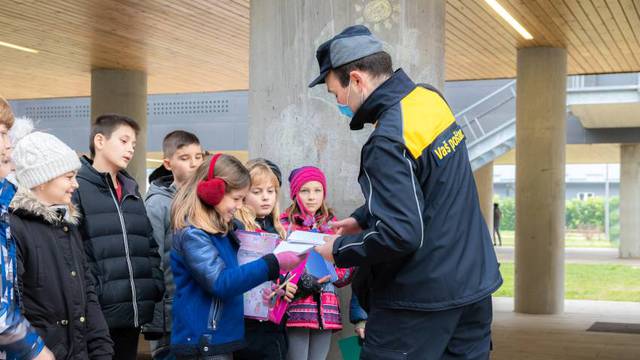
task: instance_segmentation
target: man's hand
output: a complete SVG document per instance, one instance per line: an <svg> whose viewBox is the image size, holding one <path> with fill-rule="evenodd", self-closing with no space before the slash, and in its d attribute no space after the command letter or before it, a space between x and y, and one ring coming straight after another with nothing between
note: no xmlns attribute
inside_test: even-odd
<svg viewBox="0 0 640 360"><path fill-rule="evenodd" d="M362 339L364 340L365 336L365 331L366 321L359 321L355 326L354 332Z"/></svg>
<svg viewBox="0 0 640 360"><path fill-rule="evenodd" d="M339 221L334 222L330 222L329 225L338 235L353 235L362 232L362 229L354 217L349 217Z"/></svg>
<svg viewBox="0 0 640 360"><path fill-rule="evenodd" d="M332 235L327 235L325 236L324 237L325 243L322 245L316 246L314 250L320 254L324 259L332 263L335 263L332 252L333 252L333 245L338 236Z"/></svg>
<svg viewBox="0 0 640 360"><path fill-rule="evenodd" d="M55 358L52 352L46 347L44 347L42 351L33 359L36 360L55 360Z"/></svg>

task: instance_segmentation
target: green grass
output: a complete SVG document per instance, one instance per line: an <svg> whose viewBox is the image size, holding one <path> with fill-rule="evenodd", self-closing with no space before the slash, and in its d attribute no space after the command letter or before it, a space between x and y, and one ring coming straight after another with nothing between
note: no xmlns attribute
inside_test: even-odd
<svg viewBox="0 0 640 360"><path fill-rule="evenodd" d="M624 265L594 264L574 264L566 263L565 268L565 299L588 300L621 301L627 301L640 302L640 267ZM502 287L493 296L514 297L514 262L503 262L500 269L504 280Z"/></svg>
<svg viewBox="0 0 640 360"><path fill-rule="evenodd" d="M565 238L565 247L570 248L617 248L618 244L605 239L603 234L596 236L592 239L587 239L585 235L578 233L567 232ZM514 246L514 231L501 231L502 239L502 246Z"/></svg>

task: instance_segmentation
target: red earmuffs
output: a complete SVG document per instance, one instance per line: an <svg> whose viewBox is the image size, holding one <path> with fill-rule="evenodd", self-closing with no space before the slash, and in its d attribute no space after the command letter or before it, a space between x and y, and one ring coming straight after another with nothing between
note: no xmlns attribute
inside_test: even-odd
<svg viewBox="0 0 640 360"><path fill-rule="evenodd" d="M211 206L217 206L222 200L226 191L226 185L223 179L215 177L214 171L215 165L218 159L222 154L219 153L214 155L210 162L207 180L201 181L198 183L197 190L197 195L201 201Z"/></svg>

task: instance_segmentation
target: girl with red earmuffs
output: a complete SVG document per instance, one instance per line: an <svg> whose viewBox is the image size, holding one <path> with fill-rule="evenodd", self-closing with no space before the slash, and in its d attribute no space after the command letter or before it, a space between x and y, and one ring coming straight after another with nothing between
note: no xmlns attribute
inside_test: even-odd
<svg viewBox="0 0 640 360"><path fill-rule="evenodd" d="M171 255L171 265L176 287L173 309L173 320L171 336L171 349L178 359L198 359L221 360L232 359L232 352L244 347L243 293L264 282L278 278L280 268L287 271L296 267L302 259L293 253L269 254L257 260L240 266L237 261L238 242L232 231L232 221L235 211L241 207L251 181L250 174L240 161L232 156L217 154L204 162L185 186L177 193L172 206L172 223L175 230Z"/></svg>

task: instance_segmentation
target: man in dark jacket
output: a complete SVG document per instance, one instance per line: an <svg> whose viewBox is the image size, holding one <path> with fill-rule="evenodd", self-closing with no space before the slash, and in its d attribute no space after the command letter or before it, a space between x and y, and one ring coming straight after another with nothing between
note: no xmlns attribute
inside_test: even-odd
<svg viewBox="0 0 640 360"><path fill-rule="evenodd" d="M352 118L350 124L351 130L361 130L367 122L376 126L362 149L359 180L366 202L349 217L333 225L342 236L331 239L317 251L340 267L361 266L370 268L369 303L365 307L370 309L362 359L485 359L489 356L492 313L491 295L502 283L489 232L481 214L475 185L465 143L465 137L442 96L433 87L416 85L401 69L393 73L390 56L382 50L382 44L363 26L352 26L319 47L317 53L321 74L309 86L325 82L329 91L335 95L342 113Z"/></svg>
<svg viewBox="0 0 640 360"><path fill-rule="evenodd" d="M74 201L83 216L80 226L84 241L88 259L97 287L98 296L114 343L115 359L136 359L140 326L152 321L155 303L161 300L164 289L163 275L161 270L157 244L152 235L152 230L137 183L124 170L133 156L138 125L133 119L117 115L104 115L97 118L92 126L90 147L93 159L82 157L82 166L78 174L79 189L74 193Z"/></svg>

